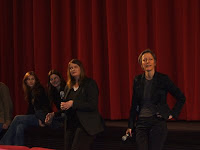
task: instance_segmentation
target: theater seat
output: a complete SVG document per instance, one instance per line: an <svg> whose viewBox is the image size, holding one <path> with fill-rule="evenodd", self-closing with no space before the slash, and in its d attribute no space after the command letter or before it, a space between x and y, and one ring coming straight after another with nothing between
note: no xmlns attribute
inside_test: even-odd
<svg viewBox="0 0 200 150"><path fill-rule="evenodd" d="M30 150L30 148L25 146L16 146L4 145L0 145L0 150Z"/></svg>
<svg viewBox="0 0 200 150"><path fill-rule="evenodd" d="M37 147L33 147L29 149L32 150L56 150L54 149L43 148Z"/></svg>
<svg viewBox="0 0 200 150"><path fill-rule="evenodd" d="M0 145L0 150L56 150L54 149L42 148L38 147L34 147L30 148L25 146L18 146L4 145Z"/></svg>

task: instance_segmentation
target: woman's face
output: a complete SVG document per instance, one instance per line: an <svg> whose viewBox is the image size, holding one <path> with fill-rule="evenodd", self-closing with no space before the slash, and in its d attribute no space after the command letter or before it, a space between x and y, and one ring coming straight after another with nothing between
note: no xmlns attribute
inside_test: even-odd
<svg viewBox="0 0 200 150"><path fill-rule="evenodd" d="M79 66L76 64L70 63L69 65L69 69L71 76L75 78L79 78L80 76L81 71Z"/></svg>
<svg viewBox="0 0 200 150"><path fill-rule="evenodd" d="M142 67L144 71L150 71L155 70L156 62L154 58L151 53L144 53L146 54L142 55L142 62L141 67Z"/></svg>
<svg viewBox="0 0 200 150"><path fill-rule="evenodd" d="M60 87L61 81L60 77L58 75L54 74L53 73L50 77L50 82L53 87L58 88Z"/></svg>
<svg viewBox="0 0 200 150"><path fill-rule="evenodd" d="M27 85L32 88L35 84L36 80L35 82L35 77L32 75L28 76L28 77L26 81Z"/></svg>

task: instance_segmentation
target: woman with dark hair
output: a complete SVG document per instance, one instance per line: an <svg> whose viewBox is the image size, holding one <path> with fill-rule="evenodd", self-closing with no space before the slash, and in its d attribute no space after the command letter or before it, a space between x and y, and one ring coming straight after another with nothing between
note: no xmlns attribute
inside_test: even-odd
<svg viewBox="0 0 200 150"><path fill-rule="evenodd" d="M130 135L135 134L136 136L137 150L162 150L167 134L167 127L166 120L173 118L177 118L185 102L185 97L183 93L174 84L167 75L155 71L156 63L156 56L151 50L147 49L140 54L138 58L138 61L144 71L144 74L139 75L135 77L133 85L133 89L132 104L130 112L130 116L129 120L128 127L126 134ZM167 94L169 93L175 97L177 101L174 107L171 110L167 104ZM135 133L132 131L135 127Z"/></svg>
<svg viewBox="0 0 200 150"><path fill-rule="evenodd" d="M28 103L28 107L27 114L25 115L17 115L12 122L8 130L3 137L0 142L1 144L8 145L24 145L24 131L27 127L32 126L39 126L43 127L45 126L44 121L46 115L49 111L49 101L47 97L44 89L40 83L39 79L33 71L31 71L26 73L23 79L23 87L25 98L26 99Z"/></svg>
<svg viewBox="0 0 200 150"><path fill-rule="evenodd" d="M76 150L81 149L86 150L90 150L96 134L103 131L104 130L103 121L98 111L98 94L99 94L97 85L95 81L93 79L86 77L84 68L80 60L74 59L73 59L69 62L67 72L68 79L67 80L67 85L65 89L65 97L64 95L65 102L61 102L60 106L62 111L64 111L67 117L67 123L66 136L67 144L66 148L69 150Z"/></svg>
<svg viewBox="0 0 200 150"><path fill-rule="evenodd" d="M57 110L61 110L60 107L61 102L63 101L64 95L64 89L66 85L66 83L62 75L56 70L50 70L48 74L48 95L50 102L51 107L52 105L53 110L55 110L54 107L55 106ZM50 125L51 127L56 128L60 127L64 124L62 124L63 119L56 119L56 117L52 123L52 120L49 120L49 118L53 119L54 115L55 112L50 112L52 113L48 113L45 120L46 120L46 124Z"/></svg>

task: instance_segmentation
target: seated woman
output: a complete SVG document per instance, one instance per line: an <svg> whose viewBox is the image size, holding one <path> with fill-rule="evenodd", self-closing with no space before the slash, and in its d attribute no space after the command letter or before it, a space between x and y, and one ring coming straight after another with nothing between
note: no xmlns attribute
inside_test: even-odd
<svg viewBox="0 0 200 150"><path fill-rule="evenodd" d="M33 71L31 71L26 73L23 79L23 88L25 95L25 99L26 99L28 103L28 107L27 114L25 115L17 115L13 120L9 128L3 137L0 142L0 144L9 145L24 145L24 131L27 127L34 126L39 126L43 127L45 126L44 121L46 115L49 111L49 101L47 97L44 89L40 83L39 79Z"/></svg>
<svg viewBox="0 0 200 150"><path fill-rule="evenodd" d="M53 119L54 114L54 112L55 111L61 110L60 107L61 102L64 97L64 89L66 85L66 83L63 77L58 71L54 70L50 70L48 74L48 95L50 102L50 103L54 111L52 112L50 113L48 113L47 117L50 117L54 120L52 121L54 122L50 121L47 124L51 127L55 128L59 128L59 127L63 126L63 122L62 124L64 118L55 118Z"/></svg>

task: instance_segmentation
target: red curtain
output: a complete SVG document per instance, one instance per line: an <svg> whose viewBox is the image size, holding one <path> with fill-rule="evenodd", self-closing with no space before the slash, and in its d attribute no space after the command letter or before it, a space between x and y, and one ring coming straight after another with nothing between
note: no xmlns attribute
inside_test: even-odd
<svg viewBox="0 0 200 150"><path fill-rule="evenodd" d="M97 81L100 93L99 100L99 109L104 119L127 119L129 115L129 111L131 103L132 87L132 83L135 75L141 73L140 65L137 62L137 58L141 51L147 48L154 50L158 58L157 65L157 71L167 74L174 82L185 94L187 99L179 119L184 120L200 120L200 103L199 99L200 95L200 61L197 60L200 55L200 0L87 0L0 0L0 81L4 82L9 86L14 105L14 114L22 114L26 112L27 105L23 98L22 85L22 78L27 71L34 70L40 79L42 84L46 87L47 81L47 74L50 69L56 69L62 73L66 79L67 63L73 58L79 58L83 63L88 75ZM174 105L175 101L170 95L167 100L171 108Z"/></svg>

